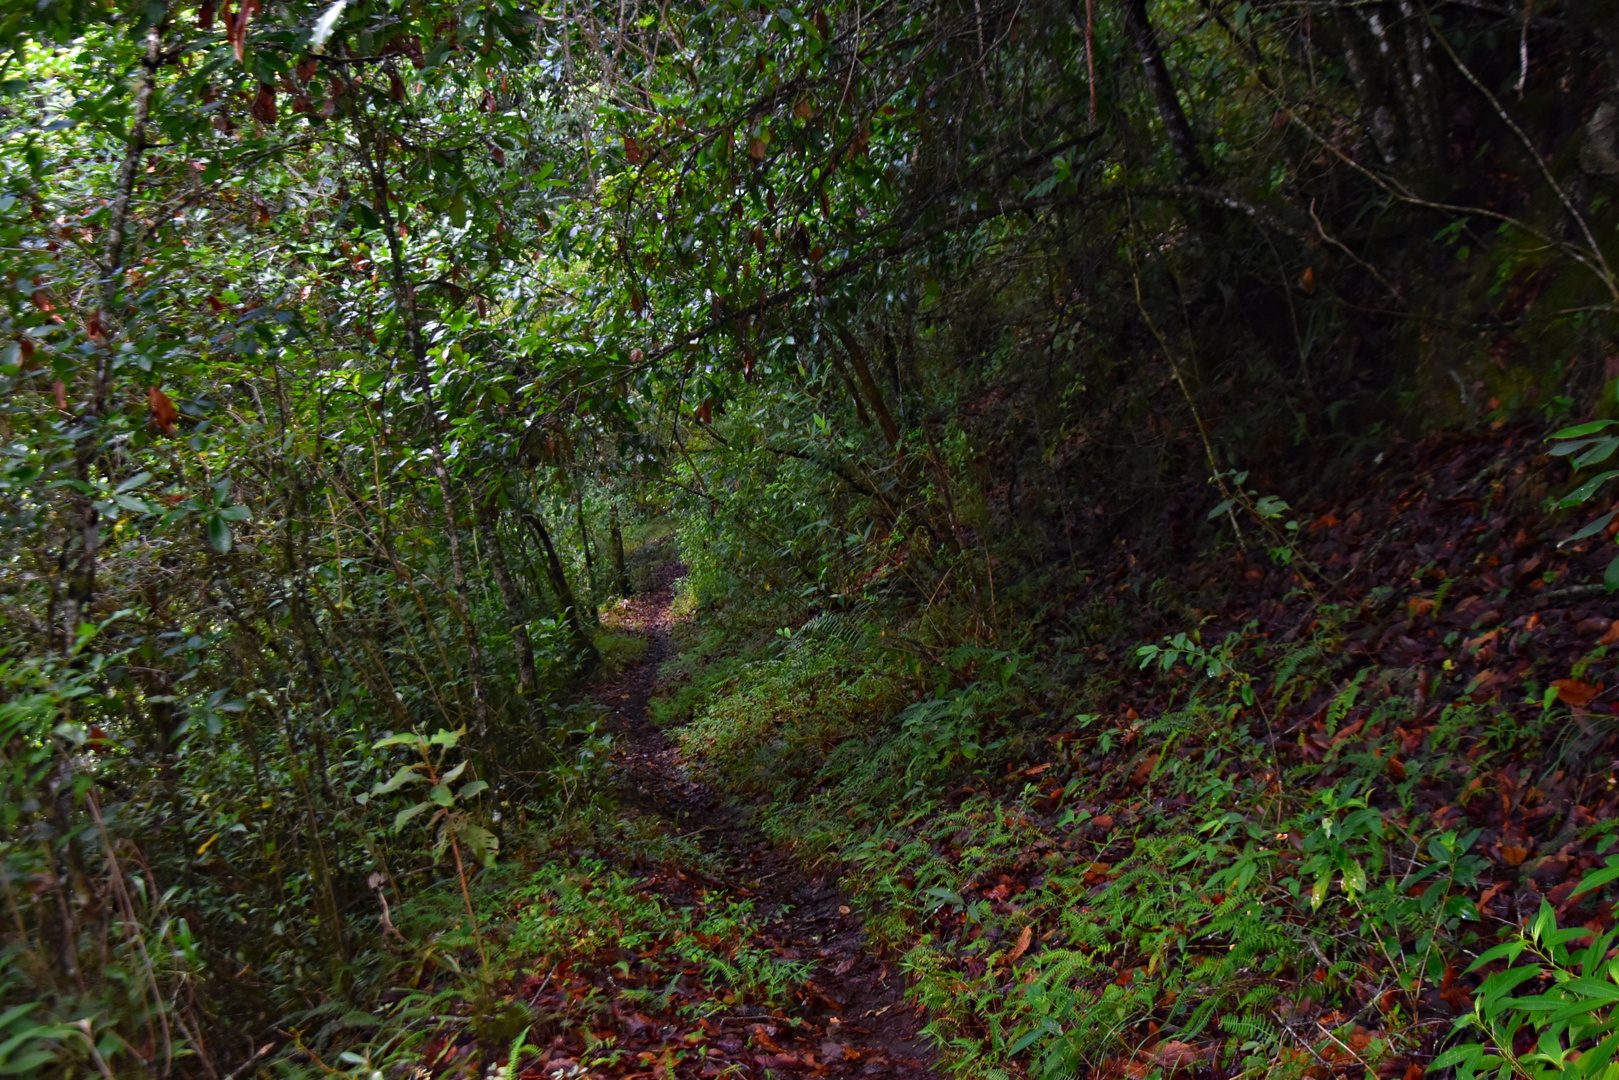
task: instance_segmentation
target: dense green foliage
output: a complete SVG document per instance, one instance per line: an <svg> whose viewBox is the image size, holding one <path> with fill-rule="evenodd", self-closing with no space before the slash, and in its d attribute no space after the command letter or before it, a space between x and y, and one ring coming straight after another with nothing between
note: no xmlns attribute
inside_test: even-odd
<svg viewBox="0 0 1619 1080"><path fill-rule="evenodd" d="M497 852L598 820L606 742L576 689L634 645L600 631L600 612L673 544L691 568L681 603L729 619L670 669L695 676L658 707L715 775L766 800L765 829L852 868L958 1070L1101 1062L1138 1018L1193 1037L1218 1020L1257 1070L1284 1048L1255 972L1296 900L1352 906L1394 939L1389 964L1422 980L1478 869L1456 829L1400 837L1433 857L1395 862L1366 777L1305 795L1231 789L1274 755L1244 637L1166 644L1165 671L1195 659L1217 694L1183 695L1131 737L1204 748L1175 783L1209 801L1274 799L1259 822L1212 817L1184 837L1147 837L1128 872L1139 906L1183 905L1175 928L1106 901L1087 922L1071 911L1092 870L1050 876L1039 904L1067 921L1018 995L1000 989L990 948L966 999L918 932L942 908L985 926L932 836L960 851L1043 850L984 788L948 796L1095 709L1056 693L1134 625L1082 587L1113 554L1183 563L1218 543L1265 550L1322 612L1267 701L1330 685L1334 589L1304 554L1286 504L1377 454L1387 432L1561 414L1612 398L1619 178L1619 37L1612 0L1536 4L1195 2L623 5L449 0L44 0L6 7L0 123L0 723L3 727L0 1073L203 1076L316 1067L298 1032L433 970L486 994L513 934L539 955L595 925L572 881L632 904L632 889L600 865L562 861L530 885L555 915L484 933ZM1080 1008L1090 939L1176 957ZM765 1001L788 975L743 948L691 958ZM743 933L746 909L696 916L653 906L630 919L680 934ZM461 920L453 946L398 943L388 904ZM1277 868L1263 834L1299 835L1308 865ZM1185 894L1186 869L1225 881L1225 898ZM1063 751L1108 756L1102 724Z"/></svg>

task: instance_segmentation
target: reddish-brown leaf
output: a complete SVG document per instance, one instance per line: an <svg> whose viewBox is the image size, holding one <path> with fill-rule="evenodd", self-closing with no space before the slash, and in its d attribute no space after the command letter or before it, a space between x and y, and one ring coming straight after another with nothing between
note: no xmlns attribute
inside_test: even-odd
<svg viewBox="0 0 1619 1080"><path fill-rule="evenodd" d="M250 109L251 115L257 120L267 126L274 126L277 119L277 111L275 99L276 91L274 86L263 82L259 88Z"/></svg>
<svg viewBox="0 0 1619 1080"><path fill-rule="evenodd" d="M171 400L162 390L154 386L149 389L148 394L149 412L152 420L165 434L174 435L178 412Z"/></svg>
<svg viewBox="0 0 1619 1080"><path fill-rule="evenodd" d="M1032 937L1032 925L1025 925L1014 947L1008 956L1008 963L1014 963L1028 950Z"/></svg>
<svg viewBox="0 0 1619 1080"><path fill-rule="evenodd" d="M1140 763L1130 777L1132 785L1141 785L1149 779L1159 760L1159 755L1153 754Z"/></svg>
<svg viewBox="0 0 1619 1080"><path fill-rule="evenodd" d="M1551 683L1557 690L1557 698L1575 708L1582 708L1589 704L1591 700L1601 693L1603 688L1577 679L1558 679Z"/></svg>
<svg viewBox="0 0 1619 1080"><path fill-rule="evenodd" d="M60 379L53 381L53 393L57 410L64 413L68 412L65 383Z"/></svg>
<svg viewBox="0 0 1619 1080"><path fill-rule="evenodd" d="M85 320L85 333L95 345L102 346L107 345L107 337L105 328L100 317L99 311L92 311Z"/></svg>
<svg viewBox="0 0 1619 1080"><path fill-rule="evenodd" d="M1198 1061L1197 1050L1189 1044L1181 1041L1172 1040L1162 1043L1152 1051L1152 1062L1160 1068L1169 1071L1192 1068Z"/></svg>

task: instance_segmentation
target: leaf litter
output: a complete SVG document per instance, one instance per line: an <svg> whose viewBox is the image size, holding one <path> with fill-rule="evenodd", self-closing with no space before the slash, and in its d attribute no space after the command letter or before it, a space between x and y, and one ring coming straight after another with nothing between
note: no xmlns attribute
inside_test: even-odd
<svg viewBox="0 0 1619 1080"><path fill-rule="evenodd" d="M1050 640L1080 612L1119 608L1123 617L1068 670L1066 690L1031 694L998 722L1048 732L968 775L941 800L856 815L807 871L800 843L769 843L719 793L710 762L690 760L646 718L671 633L668 589L633 599L625 621L653 642L646 658L595 693L611 714L617 794L627 812L672 825L703 857L612 870L696 926L713 911L744 905L746 946L800 967L770 1005L746 1004L722 978L679 964L668 940L627 955L578 956L513 988L543 1014L576 1015L583 999L610 1000L611 1030L565 1026L516 1076L933 1075L937 1062L967 1075L983 1049L1039 1064L1048 1075L1233 1077L1257 1067L1303 1076L1421 1077L1490 969L1469 973L1469 960L1550 904L1560 921L1601 933L1615 924L1612 888L1575 891L1609 856L1619 795L1609 763L1619 739L1614 604L1599 584L1613 527L1558 547L1575 527L1545 514L1549 467L1536 431L1520 428L1394 443L1344 489L1358 494L1301 507L1294 562L1229 548L1159 576L1174 605L1143 603L1154 582L1150 561L1124 549L1047 614ZM1190 662L1143 675L1134 648L1191 625L1207 651L1223 646L1256 691L1221 714ZM1215 730L1176 730L1174 722L1197 713L1259 733L1244 757ZM1243 925L1281 930L1239 967L1214 962L1241 949ZM1210 817L1210 777L1248 793L1225 817ZM809 826L823 810L776 805L765 816ZM1105 1038L1085 1029L1086 1016L1110 1018ZM1120 916L1120 903L1157 907ZM883 912L880 933L860 913Z"/></svg>

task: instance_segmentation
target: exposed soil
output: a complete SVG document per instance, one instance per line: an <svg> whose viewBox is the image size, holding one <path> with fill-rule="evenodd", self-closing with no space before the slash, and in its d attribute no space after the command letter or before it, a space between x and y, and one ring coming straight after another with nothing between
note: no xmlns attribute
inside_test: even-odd
<svg viewBox="0 0 1619 1080"><path fill-rule="evenodd" d="M630 599L621 608L624 628L646 636L650 646L641 661L593 691L607 709L615 743L613 773L624 811L659 816L696 841L724 874L716 881L689 867L650 872L643 881L647 889L677 904L689 903L700 890L752 901L761 924L759 945L783 957L813 962L808 980L795 990L796 1006L773 1015L717 1025L731 1035L708 1043L725 1055L720 1062L710 1056L705 1073L716 1076L729 1064L748 1076L795 1073L836 1076L934 1078L933 1053L919 1033L923 1021L905 1001L897 958L884 955L866 939L860 916L826 872L806 873L794 858L773 848L718 792L698 781L677 747L648 718L648 700L656 693L659 667L669 653L670 572L664 572L659 590Z"/></svg>

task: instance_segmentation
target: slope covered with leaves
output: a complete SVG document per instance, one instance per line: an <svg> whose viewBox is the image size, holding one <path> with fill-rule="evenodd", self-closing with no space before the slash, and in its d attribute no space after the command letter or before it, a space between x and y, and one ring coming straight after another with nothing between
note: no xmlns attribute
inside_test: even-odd
<svg viewBox="0 0 1619 1080"><path fill-rule="evenodd" d="M972 1076L1030 1055L1043 1071L1142 1076L1157 1072L1422 1075L1479 992L1474 958L1539 918L1543 901L1558 922L1592 936L1613 929L1611 888L1578 889L1588 871L1606 867L1615 810L1611 601L1598 580L1612 550L1598 535L1558 548L1577 529L1542 508L1563 467L1543 453L1539 429L1513 428L1392 443L1351 480L1300 505L1286 561L1230 543L1184 566L1156 565L1124 543L1113 561L1045 610L1017 642L921 656L906 627L861 614L817 617L774 644L694 628L687 656L691 682L668 701L670 715L692 715L675 737L741 789L757 793L763 827L809 860L836 859L877 933L899 954L951 1065ZM740 670L724 659L740 645L755 660ZM720 601L731 622L746 601Z"/></svg>

